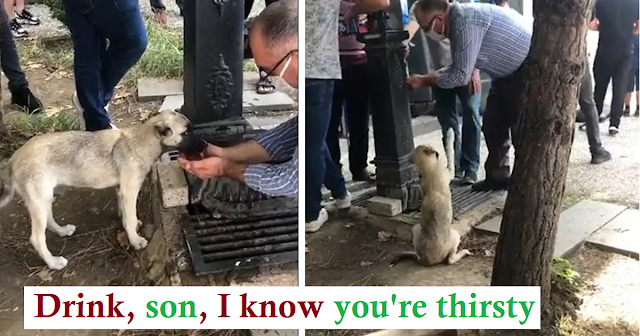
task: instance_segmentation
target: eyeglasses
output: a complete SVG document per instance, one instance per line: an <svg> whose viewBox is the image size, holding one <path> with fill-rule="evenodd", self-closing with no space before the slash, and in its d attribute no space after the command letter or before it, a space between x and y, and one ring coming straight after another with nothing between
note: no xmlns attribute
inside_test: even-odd
<svg viewBox="0 0 640 336"><path fill-rule="evenodd" d="M299 50L295 49L287 53L270 71L266 71L263 67L258 67L260 80L264 80L269 77L273 76L274 73L276 69L290 57L293 53L298 51Z"/></svg>

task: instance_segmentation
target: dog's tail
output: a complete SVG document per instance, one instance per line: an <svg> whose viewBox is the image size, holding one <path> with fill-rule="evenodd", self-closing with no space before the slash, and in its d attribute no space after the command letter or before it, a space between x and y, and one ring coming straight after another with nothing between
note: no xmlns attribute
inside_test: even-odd
<svg viewBox="0 0 640 336"><path fill-rule="evenodd" d="M419 257L417 253L413 251L406 251L398 254L391 260L389 268L393 267L399 263L404 260L411 260L419 264Z"/></svg>
<svg viewBox="0 0 640 336"><path fill-rule="evenodd" d="M13 199L15 192L13 185L12 179L11 174L12 176L11 167L8 163L7 166L3 168L1 173L0 180L0 208L5 206Z"/></svg>
<svg viewBox="0 0 640 336"><path fill-rule="evenodd" d="M447 168L449 171L452 178L455 174L455 155L454 140L455 142L454 135L455 137L453 128L448 128L446 132L446 136L447 142L446 140L444 151L445 149L445 153L447 160Z"/></svg>

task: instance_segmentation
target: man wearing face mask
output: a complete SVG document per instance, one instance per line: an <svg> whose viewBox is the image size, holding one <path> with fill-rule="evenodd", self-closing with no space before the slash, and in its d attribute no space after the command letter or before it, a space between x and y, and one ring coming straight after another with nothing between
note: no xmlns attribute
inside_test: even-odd
<svg viewBox="0 0 640 336"><path fill-rule="evenodd" d="M486 179L473 185L473 190L507 190L510 177L508 154L510 146L510 129L514 139L517 139L515 126L523 106L524 82L521 67L529 51L532 33L532 25L520 14L513 10L489 4L479 3L450 3L446 0L418 0L415 6L415 14L419 25L428 35L440 39L443 35L451 41L452 64L443 71L432 72L428 74L411 76L408 80L409 87L436 86L447 89L459 87L470 82L475 67L495 79L489 93L483 119L483 131L489 154L485 163Z"/></svg>
<svg viewBox="0 0 640 336"><path fill-rule="evenodd" d="M480 160L480 118L479 111L481 99L481 87L479 71L475 69L471 81L467 84L451 89L442 88L434 86L432 90L436 101L434 109L442 130L442 140L445 147L448 141L446 132L453 128L454 143L455 179L464 184L472 184L477 181L477 172ZM436 33L433 29L427 31L429 38L426 43L435 69L445 72L452 62L450 42L444 35ZM406 28L409 33L408 43L419 28L415 14L416 1L410 10L410 22ZM462 136L460 133L460 129L456 98L460 100L462 108ZM469 0L457 0L462 3Z"/></svg>
<svg viewBox="0 0 640 336"><path fill-rule="evenodd" d="M254 190L273 196L298 197L298 120L297 116L274 128L262 133L252 140L224 148L209 144L206 150L202 153L203 160L189 160L181 156L178 161L185 170L202 179L227 176L246 184ZM298 0L281 0L265 8L256 18L249 32L250 47L261 76L279 76L294 88L298 88Z"/></svg>

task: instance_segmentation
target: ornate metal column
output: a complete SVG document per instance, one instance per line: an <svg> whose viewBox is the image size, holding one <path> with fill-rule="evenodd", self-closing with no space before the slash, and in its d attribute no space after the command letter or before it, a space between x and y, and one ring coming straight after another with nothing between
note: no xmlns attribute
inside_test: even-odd
<svg viewBox="0 0 640 336"><path fill-rule="evenodd" d="M202 128L205 124L225 119L242 118L242 90L243 82L244 36L243 32L244 6L244 1L216 0L201 0L197 1L184 1L184 103L182 111L198 128Z"/></svg>
<svg viewBox="0 0 640 336"><path fill-rule="evenodd" d="M367 33L361 35L357 38L366 45L365 49L367 53L371 95L371 108L376 156L374 162L376 166L377 195L402 200L403 210L414 210L419 208L422 196L417 173L413 166L408 162L409 155L414 147L408 95L406 66L404 58L404 47L402 42L408 38L408 33L401 28L391 29L387 23L390 16L387 12L382 11L369 15L368 19L373 25L372 29ZM400 18L400 6L392 6L391 10L399 11L394 16ZM391 22L396 26L397 22Z"/></svg>

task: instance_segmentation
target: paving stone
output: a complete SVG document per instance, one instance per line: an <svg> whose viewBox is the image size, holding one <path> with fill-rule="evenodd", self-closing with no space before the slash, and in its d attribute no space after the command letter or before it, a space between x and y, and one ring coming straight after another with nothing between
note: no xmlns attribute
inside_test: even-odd
<svg viewBox="0 0 640 336"><path fill-rule="evenodd" d="M160 108L160 111L164 111L169 110L173 111L177 109L181 108L184 102L184 97L181 93L180 95L174 95L165 97L163 102Z"/></svg>
<svg viewBox="0 0 640 336"><path fill-rule="evenodd" d="M181 206L185 206L189 203L187 182L183 171L176 161L170 162L162 162L157 164L158 179L162 201L162 206L166 209Z"/></svg>
<svg viewBox="0 0 640 336"><path fill-rule="evenodd" d="M298 330L294 329L261 329L257 330L253 329L255 330L251 330L253 336L298 336Z"/></svg>
<svg viewBox="0 0 640 336"><path fill-rule="evenodd" d="M368 208L369 213L383 216L392 217L402 213L402 201L398 199L395 199L378 196L374 196L369 200L367 210Z"/></svg>
<svg viewBox="0 0 640 336"><path fill-rule="evenodd" d="M292 110L295 106L293 99L283 92L276 91L269 94L259 94L252 90L248 90L243 92L243 109L249 111L255 112L285 110Z"/></svg>
<svg viewBox="0 0 640 336"><path fill-rule="evenodd" d="M176 95L181 95L183 92L183 80L167 79L164 80L148 78L143 78L138 81L138 102L146 102L160 99L167 96Z"/></svg>
<svg viewBox="0 0 640 336"><path fill-rule="evenodd" d="M554 250L554 256L559 256L564 257L572 253L593 233L624 211L625 207L619 205L588 200L584 200L561 213L559 221ZM497 216L475 227L478 229L499 234L502 216Z"/></svg>
<svg viewBox="0 0 640 336"><path fill-rule="evenodd" d="M627 209L620 214L592 235L587 242L606 250L625 255L638 259L640 254L640 246L637 241L640 231L638 224L640 221L640 211L635 209Z"/></svg>

